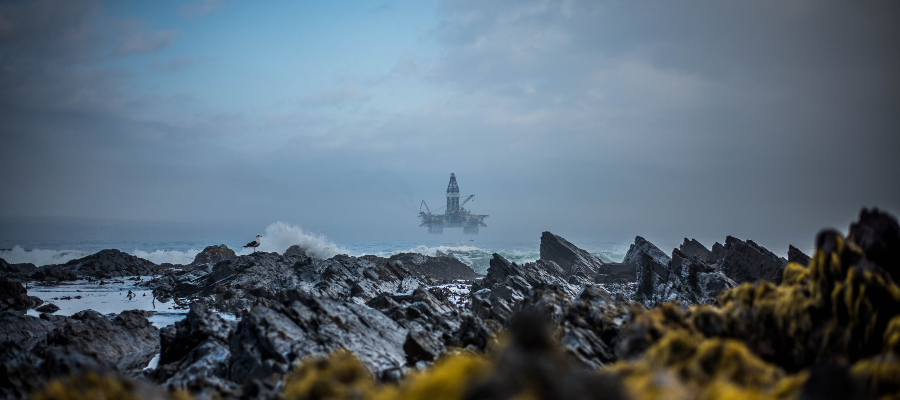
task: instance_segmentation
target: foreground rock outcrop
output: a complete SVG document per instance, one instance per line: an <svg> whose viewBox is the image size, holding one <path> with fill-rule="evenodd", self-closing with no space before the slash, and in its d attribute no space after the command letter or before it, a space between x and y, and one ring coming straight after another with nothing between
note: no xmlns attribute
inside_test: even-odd
<svg viewBox="0 0 900 400"><path fill-rule="evenodd" d="M0 257L0 276L4 277L11 280L20 281L28 281L37 268L34 264L29 263L11 264Z"/></svg>
<svg viewBox="0 0 900 400"><path fill-rule="evenodd" d="M0 379L0 394L5 398L22 398L54 378L72 374L95 372L135 375L141 371L159 350L159 330L151 325L142 311L125 311L115 316L104 316L90 310L79 312L70 317L42 314L40 318L9 310L0 313L0 370L6 371L5 379Z"/></svg>
<svg viewBox="0 0 900 400"><path fill-rule="evenodd" d="M269 307L257 305L237 323L226 322L200 305L193 306L186 319L163 331L159 367L147 375L169 388L188 390L201 397L224 394L228 397L258 397L267 398L275 396L279 385L268 380L272 375L279 376L287 373L295 362L306 356L321 356L340 349L346 349L357 355L370 373L383 380L395 380L401 377L403 367L407 365L407 356L404 350L408 330L378 311L362 305L290 291L287 300Z"/></svg>
<svg viewBox="0 0 900 400"><path fill-rule="evenodd" d="M23 311L40 306L43 302L40 298L33 296L28 296L27 291L23 284L17 281L11 280L5 277L0 277L0 311L8 309Z"/></svg>

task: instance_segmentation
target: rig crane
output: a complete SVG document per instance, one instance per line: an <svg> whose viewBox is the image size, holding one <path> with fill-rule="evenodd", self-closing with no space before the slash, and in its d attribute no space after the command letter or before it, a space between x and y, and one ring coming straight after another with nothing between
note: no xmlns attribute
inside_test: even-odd
<svg viewBox="0 0 900 400"><path fill-rule="evenodd" d="M461 203L459 200L459 189L456 181L455 174L451 173L450 181L447 190L447 203L444 214L435 214L431 212L424 199L420 205L419 217L422 221L421 226L428 226L429 232L438 234L443 232L443 228L463 228L463 233L470 234L478 234L480 227L488 227L482 220L489 215L475 215L462 207L473 198L475 194L467 196ZM420 211L424 205L427 212Z"/></svg>

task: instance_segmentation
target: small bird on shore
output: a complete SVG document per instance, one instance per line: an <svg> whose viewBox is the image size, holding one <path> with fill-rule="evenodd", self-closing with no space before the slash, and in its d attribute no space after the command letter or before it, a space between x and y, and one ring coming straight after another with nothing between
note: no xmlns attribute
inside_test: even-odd
<svg viewBox="0 0 900 400"><path fill-rule="evenodd" d="M250 247L254 248L253 249L254 254L256 249L260 244L260 240L262 236L263 235L257 235L255 241L248 243L247 245L243 246L245 248Z"/></svg>

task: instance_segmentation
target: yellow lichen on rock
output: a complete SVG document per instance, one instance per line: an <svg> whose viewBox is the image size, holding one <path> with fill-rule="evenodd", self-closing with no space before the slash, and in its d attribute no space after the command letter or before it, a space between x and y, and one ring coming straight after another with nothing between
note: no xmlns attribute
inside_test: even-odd
<svg viewBox="0 0 900 400"><path fill-rule="evenodd" d="M810 273L808 268L792 261L784 269L781 285L785 286L798 285L807 285L810 278Z"/></svg>
<svg viewBox="0 0 900 400"><path fill-rule="evenodd" d="M312 357L303 360L285 379L284 398L290 400L364 399L371 398L376 387L375 380L361 362L350 352L346 350L334 351L328 358Z"/></svg>
<svg viewBox="0 0 900 400"><path fill-rule="evenodd" d="M891 319L884 333L883 340L885 345L883 353L873 357L861 360L854 364L851 370L852 374L866 381L870 387L876 388L883 399L900 399L900 315Z"/></svg>
<svg viewBox="0 0 900 400"><path fill-rule="evenodd" d="M385 386L372 398L379 400L401 399L410 400L450 400L463 399L467 389L477 382L483 379L491 370L491 365L485 357L467 353L461 352L443 357L429 370L411 374L403 380L396 386Z"/></svg>
<svg viewBox="0 0 900 400"><path fill-rule="evenodd" d="M673 330L651 347L643 357L633 362L618 362L611 369L624 378L625 384L632 396L637 399L670 399L791 398L799 387L795 379L785 379L786 375L781 369L762 360L751 352L739 341L719 338L703 339L684 330Z"/></svg>
<svg viewBox="0 0 900 400"><path fill-rule="evenodd" d="M92 371L86 373L53 380L49 382L45 388L32 394L29 399L36 400L78 400L85 399L108 400L153 400L157 399L186 400L193 399L187 393L179 391L168 393L157 387L144 382L135 381L114 375L102 374Z"/></svg>
<svg viewBox="0 0 900 400"><path fill-rule="evenodd" d="M309 358L302 361L285 379L284 398L291 400L361 399L384 400L401 398L410 400L447 399L462 399L466 389L490 372L490 362L484 357L465 352L449 353L438 360L433 367L425 371L412 373L396 384L382 384L377 382L354 355L350 351L339 350L327 357Z"/></svg>

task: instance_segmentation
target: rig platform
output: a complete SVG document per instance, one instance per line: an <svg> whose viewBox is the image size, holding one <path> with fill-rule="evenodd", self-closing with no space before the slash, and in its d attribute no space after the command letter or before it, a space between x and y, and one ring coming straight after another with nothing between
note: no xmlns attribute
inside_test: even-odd
<svg viewBox="0 0 900 400"><path fill-rule="evenodd" d="M468 234L479 234L479 227L487 227L487 225L482 221L490 215L476 215L462 207L475 196L471 194L461 202L455 174L451 173L446 195L447 204L444 214L435 214L431 212L424 200L422 202L420 206L419 218L423 221L420 226L427 226L430 234L442 234L444 228L463 228L463 233ZM425 211L421 210L424 205Z"/></svg>

